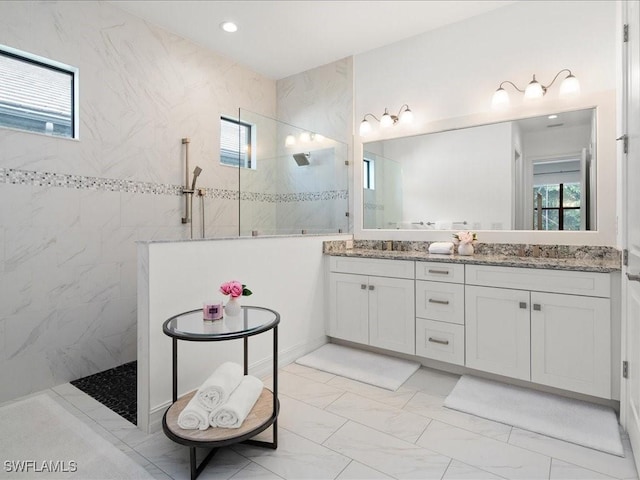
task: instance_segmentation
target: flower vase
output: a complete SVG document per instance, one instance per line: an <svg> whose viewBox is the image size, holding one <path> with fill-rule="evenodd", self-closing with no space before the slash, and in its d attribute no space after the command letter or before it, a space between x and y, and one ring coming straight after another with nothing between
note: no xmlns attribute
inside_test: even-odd
<svg viewBox="0 0 640 480"><path fill-rule="evenodd" d="M474 247L472 243L460 243L458 246L458 254L462 256L470 256L474 254Z"/></svg>
<svg viewBox="0 0 640 480"><path fill-rule="evenodd" d="M241 312L241 307L240 302L238 297L230 297L230 298L226 305L225 306L224 310L226 315L231 316L236 316L240 314Z"/></svg>

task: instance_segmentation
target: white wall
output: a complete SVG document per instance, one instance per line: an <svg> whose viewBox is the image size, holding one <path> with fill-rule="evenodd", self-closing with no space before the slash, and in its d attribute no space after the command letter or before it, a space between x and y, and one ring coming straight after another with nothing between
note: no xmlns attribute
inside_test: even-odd
<svg viewBox="0 0 640 480"><path fill-rule="evenodd" d="M467 227L474 230L491 229L510 229L512 212L512 184L504 178L511 179L512 135L511 122L445 132L434 135L411 137L384 142L384 155L400 162L404 171L411 173L403 175L403 219L406 225L418 221L439 223L468 222ZM460 229L460 226L449 226L448 229Z"/></svg>
<svg viewBox="0 0 640 480"><path fill-rule="evenodd" d="M198 185L212 188L207 204L210 235L238 234L238 201L232 196L238 182L237 170L218 166L220 113L236 115L238 106L275 117L275 83L195 44L146 23L107 2L20 2L0 2L0 43L79 68L80 140L70 140L0 128L0 385L0 402L116 366L136 358L136 239L186 238L189 228L180 224L184 206L179 190L184 181L183 137L191 137L191 165L204 168Z"/></svg>
<svg viewBox="0 0 640 480"><path fill-rule="evenodd" d="M616 42L617 38L616 1L528 1L516 3L473 18L384 47L354 56L355 116L356 124L368 112L380 115L387 107L394 114L404 102L409 104L415 115L414 125L404 127L399 125L383 133L376 132L365 139L369 141L540 115L551 111L570 110L598 106L598 231L562 233L534 232L482 232L480 241L616 245L616 153L615 136ZM526 105L519 102L516 92L509 91L514 106L506 112L497 113L490 110L491 96L502 80L510 80L524 87L534 73L541 82L547 84L561 68L570 68L581 81L582 96L570 101L557 100L558 87L554 84L542 101ZM423 240L448 239L448 233L361 231L361 211L355 210L356 236L360 238L385 238ZM359 160L354 191L357 205L361 199ZM354 156L359 159L362 149L357 141Z"/></svg>
<svg viewBox="0 0 640 480"><path fill-rule="evenodd" d="M161 415L171 399L171 339L162 333L162 325L166 319L178 313L201 307L203 300L222 297L217 293L220 283L235 279L247 285L253 292L253 296L241 298L244 304L268 307L280 313L281 321L279 328L279 361L285 364L325 343L325 258L322 253L322 241L344 239L344 236L305 236L301 237L262 237L227 240L210 240L193 242L139 243L138 396L138 426L144 430L157 428ZM242 362L242 340L225 342L179 342L179 395L198 387L219 364L227 360ZM251 338L249 343L252 374L270 373L272 354L272 334L266 333Z"/></svg>

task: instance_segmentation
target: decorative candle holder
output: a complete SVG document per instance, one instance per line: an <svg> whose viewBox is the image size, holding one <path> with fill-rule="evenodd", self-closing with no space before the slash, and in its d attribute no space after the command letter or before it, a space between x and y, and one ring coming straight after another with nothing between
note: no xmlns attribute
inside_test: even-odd
<svg viewBox="0 0 640 480"><path fill-rule="evenodd" d="M203 303L203 319L207 321L219 320L223 318L223 303Z"/></svg>

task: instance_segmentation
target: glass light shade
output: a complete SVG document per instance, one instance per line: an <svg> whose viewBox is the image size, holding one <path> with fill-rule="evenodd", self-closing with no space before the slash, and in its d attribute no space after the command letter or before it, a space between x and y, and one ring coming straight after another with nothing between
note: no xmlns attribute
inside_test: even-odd
<svg viewBox="0 0 640 480"><path fill-rule="evenodd" d="M413 113L408 107L401 115L400 117L400 121L404 124L408 124L412 123L414 118Z"/></svg>
<svg viewBox="0 0 640 480"><path fill-rule="evenodd" d="M311 141L311 136L309 132L302 132L301 134L300 132L299 138L301 142L307 142Z"/></svg>
<svg viewBox="0 0 640 480"><path fill-rule="evenodd" d="M325 138L323 135L319 134L315 134L314 139L314 141L318 142L322 142L326 139Z"/></svg>
<svg viewBox="0 0 640 480"><path fill-rule="evenodd" d="M492 98L491 106L495 109L507 108L510 102L508 92L503 88L501 87L495 91Z"/></svg>
<svg viewBox="0 0 640 480"><path fill-rule="evenodd" d="M371 124L368 120L364 119L363 120L360 125L359 130L360 136L364 136L368 135L371 131L372 129Z"/></svg>
<svg viewBox="0 0 640 480"><path fill-rule="evenodd" d="M385 111L380 120L380 125L382 128L386 128L392 126L393 124L393 120L391 116L388 112Z"/></svg>
<svg viewBox="0 0 640 480"><path fill-rule="evenodd" d="M542 98L544 96L544 92L543 88L541 84L535 80L535 75L534 78L528 85L525 89L524 98L529 100Z"/></svg>
<svg viewBox="0 0 640 480"><path fill-rule="evenodd" d="M578 95L580 92L580 85L576 77L571 74L569 74L563 81L560 86L559 95L561 97L568 97Z"/></svg>
<svg viewBox="0 0 640 480"><path fill-rule="evenodd" d="M290 134L286 136L285 141L285 146L292 146L296 144L295 136L291 134Z"/></svg>

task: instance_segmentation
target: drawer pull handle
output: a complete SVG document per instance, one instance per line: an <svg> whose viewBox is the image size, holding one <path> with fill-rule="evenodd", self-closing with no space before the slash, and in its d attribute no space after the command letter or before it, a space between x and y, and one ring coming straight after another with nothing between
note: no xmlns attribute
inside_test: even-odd
<svg viewBox="0 0 640 480"><path fill-rule="evenodd" d="M435 274L441 274L448 275L449 273L449 271L445 270L438 270L428 269L428 273Z"/></svg>
<svg viewBox="0 0 640 480"><path fill-rule="evenodd" d="M640 282L640 274L638 274L634 275L627 272L626 275L629 281L636 281Z"/></svg>
<svg viewBox="0 0 640 480"><path fill-rule="evenodd" d="M448 300L441 300L433 299L429 299L428 302L431 303L446 305L450 304Z"/></svg>
<svg viewBox="0 0 640 480"><path fill-rule="evenodd" d="M361 284L361 289L366 290L367 286L365 284Z"/></svg>
<svg viewBox="0 0 640 480"><path fill-rule="evenodd" d="M525 302L519 302L519 308L524 309L528 308L527 307L527 303Z"/></svg>
<svg viewBox="0 0 640 480"><path fill-rule="evenodd" d="M446 340L441 340L436 338L430 337L428 339L429 342L445 345L448 345L450 341Z"/></svg>
<svg viewBox="0 0 640 480"><path fill-rule="evenodd" d="M374 285L369 285L368 289L371 291L375 289Z"/></svg>
<svg viewBox="0 0 640 480"><path fill-rule="evenodd" d="M541 311L541 305L539 304L533 304L533 309L536 311Z"/></svg>

